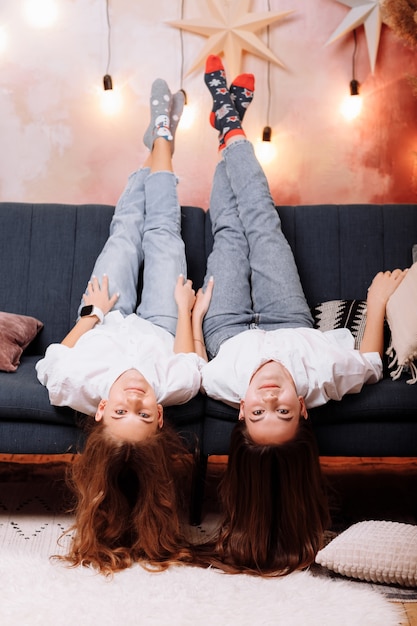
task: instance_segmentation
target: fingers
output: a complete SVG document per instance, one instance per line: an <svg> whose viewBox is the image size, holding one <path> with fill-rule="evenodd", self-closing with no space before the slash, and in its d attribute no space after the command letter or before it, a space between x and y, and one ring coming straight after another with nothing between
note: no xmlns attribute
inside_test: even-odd
<svg viewBox="0 0 417 626"><path fill-rule="evenodd" d="M212 276L210 276L209 280L206 287L205 293L207 293L211 296L213 290L214 284L214 277Z"/></svg>
<svg viewBox="0 0 417 626"><path fill-rule="evenodd" d="M107 275L103 275L102 280L102 289L100 286L99 279L95 276L93 276L90 280L87 285L87 294L90 295L96 292L100 292L101 290L106 291L104 290L108 291L108 277Z"/></svg>
<svg viewBox="0 0 417 626"><path fill-rule="evenodd" d="M109 305L110 304L111 305L110 308L112 308L116 303L119 298L120 293L114 293L110 299Z"/></svg>

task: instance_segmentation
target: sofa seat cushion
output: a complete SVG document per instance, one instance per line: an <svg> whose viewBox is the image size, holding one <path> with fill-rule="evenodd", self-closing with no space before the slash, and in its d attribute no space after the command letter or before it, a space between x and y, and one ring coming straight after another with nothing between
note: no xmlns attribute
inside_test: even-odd
<svg viewBox="0 0 417 626"><path fill-rule="evenodd" d="M35 364L41 357L37 356L23 356L19 368L14 372L10 373L0 372L0 421L19 421L26 422L31 421L39 423L61 425L76 425L76 415L74 411L66 407L57 407L51 406L46 388L39 383L36 375Z"/></svg>
<svg viewBox="0 0 417 626"><path fill-rule="evenodd" d="M364 386L359 394L347 394L340 402L330 401L325 405L310 410L309 414L314 424L337 424L369 421L370 422L396 422L400 419L401 421L413 423L417 426L417 413L416 408L417 396L416 389L406 383L406 379L404 375L400 380L393 381L389 378L385 378L376 384Z"/></svg>

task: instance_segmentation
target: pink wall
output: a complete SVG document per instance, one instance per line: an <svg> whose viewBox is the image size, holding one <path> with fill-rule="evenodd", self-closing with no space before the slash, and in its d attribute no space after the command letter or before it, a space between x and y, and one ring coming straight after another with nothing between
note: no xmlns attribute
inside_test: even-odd
<svg viewBox="0 0 417 626"><path fill-rule="evenodd" d="M154 76L164 77L175 91L181 86L181 33L165 23L181 18L181 0L156 0L152 3L110 0L112 54L110 72L123 97L123 110L117 117L105 117L98 104L107 61L107 31L104 0L74 0L58 3L60 13L54 28L38 30L28 25L21 12L22 2L3 0L0 24L7 31L8 45L0 51L0 117L2 144L0 159L0 200L39 202L116 202L129 173L140 165L147 155L141 139L147 125L148 93ZM326 42L347 14L350 8L334 0L269 0L271 11L295 10L291 16L270 26L269 47L286 67L270 66L271 88L270 122L276 156L271 164L264 166L277 204L318 203L417 202L417 101L407 81L407 74L417 75L417 57L387 26L383 24L375 71L371 73L363 27L359 27L356 72L364 102L361 117L347 123L338 108L349 87L354 39L351 33L326 46ZM190 129L179 127L174 166L180 178L180 202L208 207L211 179L217 159L217 133L207 124L211 103L200 69L185 77L183 85L197 117ZM268 63L250 54L244 54L242 69L256 74L256 95L245 121L248 138L257 143L267 119ZM206 38L184 32L184 65L186 73L201 51ZM193 0L184 1L184 19L209 16L207 5ZM266 11L267 0L252 0L250 12ZM260 31L259 36L267 43L267 31Z"/></svg>

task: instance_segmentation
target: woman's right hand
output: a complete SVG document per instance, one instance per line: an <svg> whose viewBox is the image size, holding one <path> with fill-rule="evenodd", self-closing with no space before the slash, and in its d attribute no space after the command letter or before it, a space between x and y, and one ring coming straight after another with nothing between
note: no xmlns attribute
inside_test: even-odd
<svg viewBox="0 0 417 626"><path fill-rule="evenodd" d="M214 278L210 277L206 287L205 291L201 288L197 291L194 307L192 313L193 321L197 323L201 323L203 321L204 317L208 310L211 300L214 284Z"/></svg>

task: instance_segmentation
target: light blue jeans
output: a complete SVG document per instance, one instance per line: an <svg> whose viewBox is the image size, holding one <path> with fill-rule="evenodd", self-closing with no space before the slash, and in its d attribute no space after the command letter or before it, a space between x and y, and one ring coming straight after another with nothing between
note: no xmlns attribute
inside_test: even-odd
<svg viewBox="0 0 417 626"><path fill-rule="evenodd" d="M175 285L180 272L186 277L186 262L184 242L181 237L181 214L176 191L177 179L173 173L166 171L151 173L149 168L144 168L130 175L127 185L116 206L110 227L109 237L96 261L92 275L100 280L105 273L109 278L109 294L119 292L119 298L114 308L126 315L136 311L137 315L165 329L175 336L177 321L177 307L174 296ZM142 263L144 267L143 274L143 287L140 304L137 308L138 277Z"/></svg>
<svg viewBox="0 0 417 626"><path fill-rule="evenodd" d="M263 171L255 156L252 144L246 140L233 143L223 150L223 158L217 165L214 177L210 202L210 211L214 241L213 248L208 260L205 284L210 276L214 276L214 287L212 299L204 321L204 333L207 350L210 358L214 357L225 340L251 328L270 330L287 327L311 327L313 323L301 284L292 251L281 230L281 224Z"/></svg>

